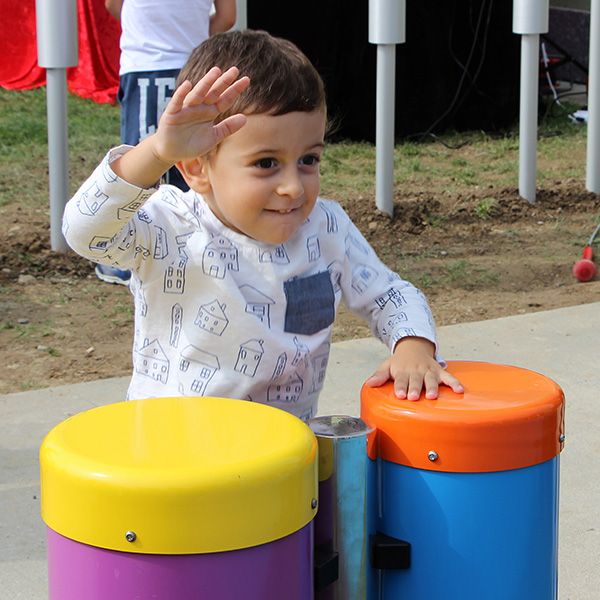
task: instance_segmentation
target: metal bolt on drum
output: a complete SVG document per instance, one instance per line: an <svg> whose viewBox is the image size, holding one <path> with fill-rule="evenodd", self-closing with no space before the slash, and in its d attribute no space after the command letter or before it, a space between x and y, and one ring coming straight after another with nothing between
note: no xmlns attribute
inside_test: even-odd
<svg viewBox="0 0 600 600"><path fill-rule="evenodd" d="M429 460L433 462L437 460L439 457L438 453L432 450L428 452L428 456Z"/></svg>
<svg viewBox="0 0 600 600"><path fill-rule="evenodd" d="M131 531L127 531L125 535L125 539L129 542L131 543L135 541L137 537L135 532Z"/></svg>

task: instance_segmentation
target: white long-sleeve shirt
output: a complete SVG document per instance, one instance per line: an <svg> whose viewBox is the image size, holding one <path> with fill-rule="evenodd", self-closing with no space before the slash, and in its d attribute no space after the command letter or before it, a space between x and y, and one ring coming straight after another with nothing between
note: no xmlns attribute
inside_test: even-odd
<svg viewBox="0 0 600 600"><path fill-rule="evenodd" d="M109 163L129 148L121 147L111 151L65 207L63 230L68 243L76 252L93 261L132 270L131 290L135 300L135 330L133 350L133 374L127 395L131 399L161 396L201 395L245 399L277 406L305 420L316 414L318 395L323 385L330 349L332 325L341 301L369 322L374 335L391 349L404 336L419 336L436 343L433 319L425 297L419 290L386 267L337 202L319 198L310 216L291 239L280 245L265 244L229 229L217 219L199 194L164 185L156 189L140 189L115 176Z"/></svg>

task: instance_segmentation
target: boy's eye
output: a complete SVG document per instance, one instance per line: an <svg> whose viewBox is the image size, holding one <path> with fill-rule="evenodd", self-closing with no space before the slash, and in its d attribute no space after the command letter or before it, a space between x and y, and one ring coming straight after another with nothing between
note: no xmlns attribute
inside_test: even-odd
<svg viewBox="0 0 600 600"><path fill-rule="evenodd" d="M319 163L321 158L317 155L306 155L301 158L300 161L301 164L307 166L313 166Z"/></svg>
<svg viewBox="0 0 600 600"><path fill-rule="evenodd" d="M264 158L260 159L255 163L257 167L258 167L262 169L269 169L275 166L275 160L272 158Z"/></svg>

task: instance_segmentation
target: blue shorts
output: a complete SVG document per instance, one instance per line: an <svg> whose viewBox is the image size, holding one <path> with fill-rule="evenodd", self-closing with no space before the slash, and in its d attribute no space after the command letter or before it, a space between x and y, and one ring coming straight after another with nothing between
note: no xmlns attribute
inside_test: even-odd
<svg viewBox="0 0 600 600"><path fill-rule="evenodd" d="M125 144L134 145L155 131L160 117L175 89L175 84L179 69L161 71L128 73L121 75L118 97L121 108L121 142ZM189 189L177 168L173 167L165 176L165 182L175 185L185 191Z"/></svg>

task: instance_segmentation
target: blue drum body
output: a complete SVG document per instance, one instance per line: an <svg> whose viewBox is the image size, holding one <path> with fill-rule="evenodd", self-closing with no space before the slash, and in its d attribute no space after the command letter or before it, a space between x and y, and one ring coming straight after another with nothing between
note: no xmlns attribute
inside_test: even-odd
<svg viewBox="0 0 600 600"><path fill-rule="evenodd" d="M465 394L456 394L442 386L438 400L405 401L395 397L392 383L378 388L363 387L361 398L361 417L373 430L368 439L367 529L370 540L370 565L367 576L367 600L556 600L558 587L558 538L559 458L564 442L564 396L558 384L539 374L521 368L458 360L447 367L464 385Z"/></svg>
<svg viewBox="0 0 600 600"><path fill-rule="evenodd" d="M515 470L485 473L451 473L430 471L408 467L383 460L369 460L369 500L368 511L370 532L380 531L411 544L411 564L409 569L370 570L368 574L368 599L451 600L550 600L557 597L557 546L559 457L538 465Z"/></svg>

